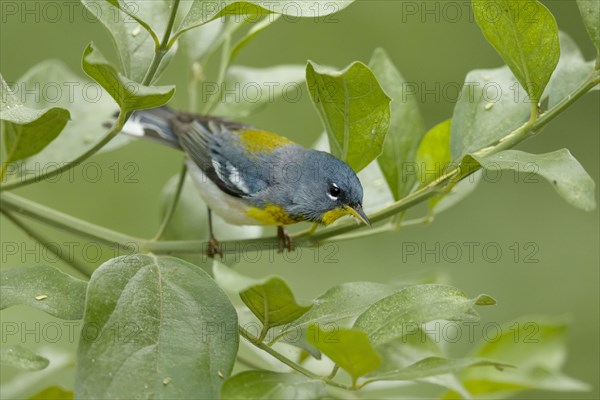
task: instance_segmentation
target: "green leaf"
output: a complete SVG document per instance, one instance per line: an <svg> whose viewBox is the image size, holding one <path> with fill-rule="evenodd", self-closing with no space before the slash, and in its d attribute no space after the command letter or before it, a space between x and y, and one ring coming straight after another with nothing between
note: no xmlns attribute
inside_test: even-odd
<svg viewBox="0 0 600 400"><path fill-rule="evenodd" d="M33 266L31 267L20 267L2 270L0 274L0 310L16 305L26 305L38 309L63 320L80 320L83 316L87 283L62 272L54 267L46 266Z"/></svg>
<svg viewBox="0 0 600 400"><path fill-rule="evenodd" d="M554 16L545 6L535 0L473 0L473 9L475 18L485 37L502 57L528 94L534 104L538 103L554 69L558 63L560 52L558 37L558 29Z"/></svg>
<svg viewBox="0 0 600 400"><path fill-rule="evenodd" d="M222 383L231 373L238 347L237 314L226 296L211 278L202 269L176 258L147 255L132 255L109 260L93 273L88 289L82 336L79 344L75 388L76 398L217 398Z"/></svg>
<svg viewBox="0 0 600 400"><path fill-rule="evenodd" d="M50 386L30 397L29 400L74 400L74 395L72 391L68 391L58 386Z"/></svg>
<svg viewBox="0 0 600 400"><path fill-rule="evenodd" d="M438 357L428 357L404 368L400 368L383 371L379 370L376 373L368 374L372 381L387 380L416 380L439 375L456 373L471 367L492 366L499 370L512 366L510 365L488 360L475 358L470 358L450 359Z"/></svg>
<svg viewBox="0 0 600 400"><path fill-rule="evenodd" d="M535 389L561 391L580 391L589 389L589 385L564 375L561 371L566 359L565 335L567 327L565 323L557 319L545 318L523 318L497 327L498 336L484 342L474 352L472 356L498 360L504 363L515 365L517 368L510 368L501 372L490 368L467 369L461 376L462 381L470 392L475 396L487 395L493 397L497 397L510 393L527 389Z"/></svg>
<svg viewBox="0 0 600 400"><path fill-rule="evenodd" d="M148 15L144 15L142 18L141 16L145 10L140 8L140 5L144 3L135 0L129 3L125 3L121 0L104 0L114 7L136 22L143 27L154 40L155 45L158 46L160 43L156 34L152 28L148 23L144 21L143 17L148 18L152 16ZM132 32L131 35L136 36L140 34L137 32ZM113 14L117 15L116 10L113 10ZM154 10L155 13L162 11L160 10ZM164 4L161 0L156 3L162 3ZM167 15L165 11L164 16ZM137 30L140 28L136 26Z"/></svg>
<svg viewBox="0 0 600 400"><path fill-rule="evenodd" d="M315 299L313 307L303 315L292 323L284 332L292 332L299 328L304 328L313 323L323 325L337 322L356 317L374 303L385 297L397 292L399 288L395 286L371 282L352 282L341 284L330 289Z"/></svg>
<svg viewBox="0 0 600 400"><path fill-rule="evenodd" d="M320 329L319 324L311 324L308 329L308 333L307 338L309 342L326 355L341 368L350 374L354 382L360 377L377 368L381 362L381 358L370 343L366 333L358 329L337 329L333 335L326 331Z"/></svg>
<svg viewBox="0 0 600 400"><path fill-rule="evenodd" d="M72 72L65 64L57 60L46 60L34 66L16 81L16 86L22 90L32 91L41 87L46 90L36 90L35 95L24 96L25 105L32 107L41 107L60 106L69 110L71 119L57 138L50 143L40 152L21 161L12 164L8 167L5 179L8 183L24 178L33 171L45 171L62 166L69 163L91 148L107 134L107 125L112 125L115 121L114 114L118 107L114 101L101 86ZM124 135L118 135L99 151L107 151L112 150L129 142L131 137ZM62 176L58 175L55 179L59 180Z"/></svg>
<svg viewBox="0 0 600 400"><path fill-rule="evenodd" d="M468 73L459 99L453 112L450 139L452 161L459 162L465 154L477 151L494 143L527 121L530 113L531 103L508 68L506 66L501 68L486 70L475 70Z"/></svg>
<svg viewBox="0 0 600 400"><path fill-rule="evenodd" d="M496 300L485 294L471 299L466 297L465 293L453 287L444 285L431 284L429 285L419 285L408 287L375 303L359 316L353 327L365 330L372 344L376 346L402 336L424 323L435 320L464 321L477 321L479 316L473 307L477 305L494 305Z"/></svg>
<svg viewBox="0 0 600 400"><path fill-rule="evenodd" d="M297 18L298 17L313 18L321 16L326 16L337 12L345 8L351 4L354 0L317 0L309 2L300 2L293 0L283 0L275 2L268 0L225 0L218 2L206 2L202 0L194 0L190 9L178 28L178 34L188 30L202 25L217 18L227 15L244 15L251 17L273 13L286 15Z"/></svg>
<svg viewBox="0 0 600 400"><path fill-rule="evenodd" d="M36 371L46 368L49 364L49 360L36 354L30 350L19 345L8 345L4 344L0 348L0 364L17 368L21 370Z"/></svg>
<svg viewBox="0 0 600 400"><path fill-rule="evenodd" d="M391 108L390 126L384 142L383 151L377 160L396 201L408 194L413 187L416 179L413 166L415 159L415 154L420 141L425 133L424 123L415 96L408 96L406 82L383 48L377 48L373 54L369 66L386 93L392 99Z"/></svg>
<svg viewBox="0 0 600 400"><path fill-rule="evenodd" d="M595 183L577 160L571 154L566 148L549 153L541 154L532 154L516 150L507 150L485 157L479 157L473 156L484 168L493 170L506 169L522 172L534 173L543 177L550 182L557 192L570 204L585 211L591 211L596 208L595 193Z"/></svg>
<svg viewBox="0 0 600 400"><path fill-rule="evenodd" d="M324 384L322 381L309 378L299 374L282 373L267 371L256 371L245 371L229 378L223 385L221 394L221 398L230 400L263 399L281 400L288 399L318 399L325 395Z"/></svg>
<svg viewBox="0 0 600 400"><path fill-rule="evenodd" d="M552 108L562 100L568 96L588 79L594 68L594 61L585 61L576 43L564 32L559 32L559 37L561 50L561 54L559 62L549 82L545 94L549 96L548 103L548 107Z"/></svg>
<svg viewBox="0 0 600 400"><path fill-rule="evenodd" d="M169 19L171 2L163 0L141 1L127 0L127 2L116 0L82 0L82 3L90 14L95 16L107 29L113 38L118 52L122 70L127 78L135 82L142 82L154 58L156 44L149 31L153 31L156 37L162 39ZM156 80L168 64L176 52L176 43L165 56L162 61L154 80ZM145 24L140 26L139 21Z"/></svg>
<svg viewBox="0 0 600 400"><path fill-rule="evenodd" d="M600 26L598 21L600 21L600 2L597 0L577 0L577 4L579 8L585 27L598 53L600 53Z"/></svg>
<svg viewBox="0 0 600 400"><path fill-rule="evenodd" d="M82 66L85 72L105 89L119 105L122 112L130 111L138 109L151 108L160 106L168 102L175 92L175 86L144 86L129 79L120 74L113 65L108 62L96 47L91 42L84 51L82 62Z"/></svg>
<svg viewBox="0 0 600 400"><path fill-rule="evenodd" d="M20 102L18 98L10 89L0 74L0 119L2 127L2 133L6 155L0 175L1 179L8 164L28 157L38 153L42 150L58 136L68 122L70 115L68 110L58 107L52 107L44 109L36 109L27 107Z"/></svg>
<svg viewBox="0 0 600 400"><path fill-rule="evenodd" d="M307 84L314 104L321 117L329 138L330 147L332 154L346 162L356 171L360 171L381 154L384 140L390 124L390 106L391 100L382 89L372 71L365 65L359 62L355 62L342 71L336 71L326 67L320 66L309 61L307 65L306 74Z"/></svg>
<svg viewBox="0 0 600 400"><path fill-rule="evenodd" d="M264 283L252 286L239 293L242 300L255 316L259 319L266 329L287 324L297 319L308 311L313 305L302 306L297 303L291 290L285 282L280 277L272 277Z"/></svg>
<svg viewBox="0 0 600 400"><path fill-rule="evenodd" d="M298 319L283 327L275 336L274 341L280 340L284 342L306 350L315 358L320 359L320 352L306 341L307 334L306 329L309 325L314 323L325 329L338 327L341 321L354 319L373 303L399 290L397 286L371 282L351 282L341 284L328 290L314 300L313 307Z"/></svg>
<svg viewBox="0 0 600 400"><path fill-rule="evenodd" d="M436 125L427 132L419 144L416 154L418 181L425 185L438 178L444 174L448 165L451 161L450 146L450 142L451 120L449 119Z"/></svg>
<svg viewBox="0 0 600 400"><path fill-rule="evenodd" d="M305 67L298 65L281 65L267 68L256 68L240 66L233 66L228 69L226 78L223 84L225 88L235 88L239 96L223 95L222 100L216 108L214 114L231 118L237 118L246 117L267 106L274 103L277 99L282 97L286 100L291 102L300 101L302 90L301 85L305 79ZM205 88L216 91L216 86L212 87L206 84Z"/></svg>

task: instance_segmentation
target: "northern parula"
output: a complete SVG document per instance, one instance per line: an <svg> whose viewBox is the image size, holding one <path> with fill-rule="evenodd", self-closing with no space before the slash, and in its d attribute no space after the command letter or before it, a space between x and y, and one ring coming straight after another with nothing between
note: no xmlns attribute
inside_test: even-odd
<svg viewBox="0 0 600 400"><path fill-rule="evenodd" d="M362 208L363 190L357 175L346 163L328 153L303 147L282 136L241 123L214 117L209 117L183 112L178 112L166 106L136 111L122 129L126 134L153 139L183 151L187 157L186 163L189 172L208 208L210 240L208 250L208 255L222 254L212 230L211 209L229 223L240 225L277 225L281 249L293 250L292 242L283 225L306 221L323 224L330 224L342 216L350 215L369 225L369 221Z"/></svg>

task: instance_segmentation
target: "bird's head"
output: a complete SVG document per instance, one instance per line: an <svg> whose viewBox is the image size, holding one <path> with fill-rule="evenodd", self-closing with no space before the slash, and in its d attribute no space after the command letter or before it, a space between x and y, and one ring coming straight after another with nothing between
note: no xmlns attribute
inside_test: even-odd
<svg viewBox="0 0 600 400"><path fill-rule="evenodd" d="M303 161L307 167L302 170L311 172L302 174L296 187L296 211L311 221L326 224L330 224L343 216L350 215L370 226L370 223L362 208L363 194L363 188L355 172L344 162L328 153L314 150L310 150Z"/></svg>

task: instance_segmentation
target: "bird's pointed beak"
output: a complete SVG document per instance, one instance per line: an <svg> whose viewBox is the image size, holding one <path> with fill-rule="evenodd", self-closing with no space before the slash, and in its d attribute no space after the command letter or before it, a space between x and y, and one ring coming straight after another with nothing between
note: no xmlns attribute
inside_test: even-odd
<svg viewBox="0 0 600 400"><path fill-rule="evenodd" d="M370 227L371 227L371 224L368 218L363 210L361 205L359 204L353 207L348 205L344 206L345 209L352 215L360 221L364 222L364 223Z"/></svg>

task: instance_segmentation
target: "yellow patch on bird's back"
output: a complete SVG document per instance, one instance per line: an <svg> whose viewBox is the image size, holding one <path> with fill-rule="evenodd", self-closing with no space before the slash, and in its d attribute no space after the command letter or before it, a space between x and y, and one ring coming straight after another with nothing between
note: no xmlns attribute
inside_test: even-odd
<svg viewBox="0 0 600 400"><path fill-rule="evenodd" d="M260 130L253 130L249 129L249 130L240 131L239 134L241 141L245 148L251 153L260 152L265 153L269 153L285 145L294 144L292 141L284 137L271 132Z"/></svg>
<svg viewBox="0 0 600 400"><path fill-rule="evenodd" d="M325 212L321 218L323 223L327 225L332 223L338 219L342 217L350 214L346 209L342 208L336 208L336 209Z"/></svg>
<svg viewBox="0 0 600 400"><path fill-rule="evenodd" d="M275 205L268 205L264 208L251 207L246 213L247 216L255 219L261 223L265 225L285 225L294 223L299 222L299 219L294 218L287 213L282 207Z"/></svg>

